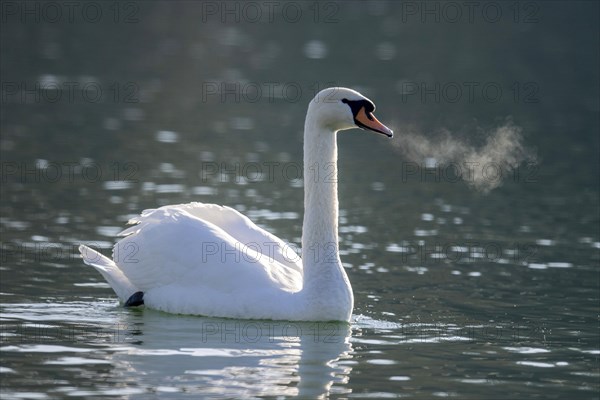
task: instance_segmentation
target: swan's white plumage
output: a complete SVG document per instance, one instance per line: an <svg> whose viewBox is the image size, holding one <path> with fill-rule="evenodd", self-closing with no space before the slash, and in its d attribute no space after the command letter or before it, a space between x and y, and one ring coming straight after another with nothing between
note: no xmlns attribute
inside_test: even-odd
<svg viewBox="0 0 600 400"><path fill-rule="evenodd" d="M146 211L129 221L133 225L120 233L121 238L113 248L113 261L85 246L79 247L84 261L95 268L104 276L121 300L125 301L135 292L142 291L144 303L149 307L169 312L235 318L294 320L350 320L353 298L351 287L339 257L337 229L337 131L356 127L354 111L347 105L348 101L371 102L353 90L342 88L329 88L318 93L308 107L304 136L305 213L303 227L303 260L283 241L255 224L234 209L213 204L193 203L167 206ZM327 175L328 179L305 179L315 172L315 167L326 174L332 171L335 176ZM376 130L392 133L387 127L379 125Z"/></svg>
<svg viewBox="0 0 600 400"><path fill-rule="evenodd" d="M191 281L199 287L205 285L209 289L215 285L223 291L240 293L249 291L249 283L256 285L258 290L270 287L288 291L299 291L302 286L301 265L290 260L299 260L300 256L284 257L283 252L291 247L273 235L267 232L233 209L212 204L192 203L191 204L173 205L146 211L130 222L137 224L121 233L125 237L118 242L113 251L113 260L134 285L142 291L148 291L160 284L164 286L194 278L194 274L202 274Z"/></svg>
<svg viewBox="0 0 600 400"><path fill-rule="evenodd" d="M302 289L302 268L299 256L283 241L253 223L249 219L233 209L212 204L191 203L179 205L172 205L145 211L139 216L129 221L134 225L121 232L122 239L113 248L114 271L123 274L136 290L126 292L124 296L118 295L123 301L136 291L143 291L145 304L169 312L218 316L230 316L240 318L271 318L274 298L283 301ZM259 313L254 314L250 307L262 302ZM107 272L102 270L94 263L88 262L106 276Z"/></svg>

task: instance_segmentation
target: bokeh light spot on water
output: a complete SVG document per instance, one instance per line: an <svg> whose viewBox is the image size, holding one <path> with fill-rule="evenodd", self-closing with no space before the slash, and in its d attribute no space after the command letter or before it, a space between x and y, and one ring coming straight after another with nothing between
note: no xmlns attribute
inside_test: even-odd
<svg viewBox="0 0 600 400"><path fill-rule="evenodd" d="M322 59L326 57L328 52L327 46L323 41L319 40L311 40L305 44L304 49L304 53L307 58L314 59Z"/></svg>
<svg viewBox="0 0 600 400"><path fill-rule="evenodd" d="M396 48L394 44L390 42L381 42L383 43L379 43L376 47L376 56L381 60L387 61L390 60L394 59L396 55Z"/></svg>

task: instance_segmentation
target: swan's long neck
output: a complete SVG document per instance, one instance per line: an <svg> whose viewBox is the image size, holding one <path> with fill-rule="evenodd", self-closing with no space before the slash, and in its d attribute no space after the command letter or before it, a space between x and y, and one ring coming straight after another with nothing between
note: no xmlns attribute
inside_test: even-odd
<svg viewBox="0 0 600 400"><path fill-rule="evenodd" d="M304 291L308 294L323 300L328 299L327 306L331 306L337 301L345 303L345 307L352 307L352 294L349 282L339 257L338 234L337 160L337 146L336 139L337 133L322 126L313 117L310 107L305 123L304 140L304 200L305 206L302 241L302 255L304 270Z"/></svg>
<svg viewBox="0 0 600 400"><path fill-rule="evenodd" d="M336 261L338 252L338 208L337 185L337 154L336 133L320 127L313 121L309 119L310 113L305 124L304 143L304 199L305 209L303 225L302 248L303 259L307 260L314 259L312 255L317 251L316 246L324 246L328 248L335 249Z"/></svg>

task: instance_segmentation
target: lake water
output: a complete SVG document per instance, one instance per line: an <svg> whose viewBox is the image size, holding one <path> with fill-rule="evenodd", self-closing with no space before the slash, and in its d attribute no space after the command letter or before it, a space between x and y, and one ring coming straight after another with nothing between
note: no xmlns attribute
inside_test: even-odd
<svg viewBox="0 0 600 400"><path fill-rule="evenodd" d="M276 7L262 2L158 2L80 3L4 2L2 11L1 216L1 295L0 377L2 398L250 398L267 397L525 399L599 398L599 313L600 230L599 201L598 2L482 2L473 8L462 2L289 2ZM354 87L375 100L378 118L396 131L393 141L357 130L339 134L340 250L354 291L355 307L351 324L247 321L171 315L147 309L123 309L102 277L78 258L77 245L88 244L107 254L127 220L146 208L195 201L230 205L293 245L300 246L302 213L302 130L306 106L316 91L331 85Z"/></svg>

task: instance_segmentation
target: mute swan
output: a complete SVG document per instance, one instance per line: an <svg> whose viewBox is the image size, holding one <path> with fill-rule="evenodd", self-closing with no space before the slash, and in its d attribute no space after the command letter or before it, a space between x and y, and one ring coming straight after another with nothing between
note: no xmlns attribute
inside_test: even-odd
<svg viewBox="0 0 600 400"><path fill-rule="evenodd" d="M83 244L78 248L85 262L100 272L126 306L144 305L167 312L231 318L309 321L350 321L353 305L352 289L339 257L338 240L337 155L337 131L360 127L392 137L394 132L374 118L375 105L368 99L352 89L335 87L321 90L309 104L304 127L304 212L301 258L283 241L255 224L232 208L210 204L196 203L173 205L143 211L141 215L129 221L133 225L118 235L123 237L113 247L113 261Z"/></svg>

